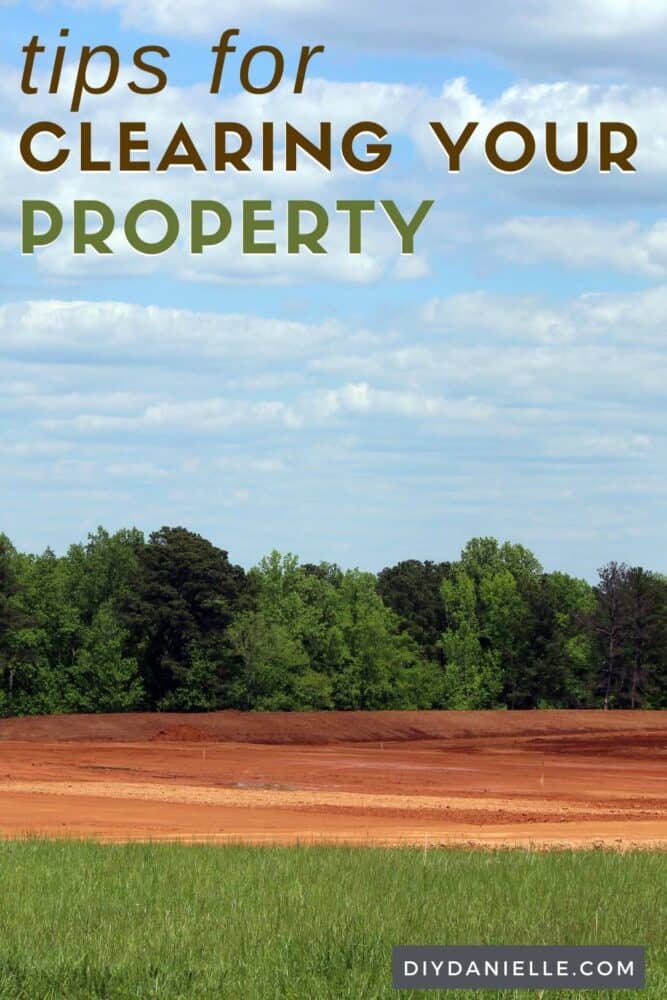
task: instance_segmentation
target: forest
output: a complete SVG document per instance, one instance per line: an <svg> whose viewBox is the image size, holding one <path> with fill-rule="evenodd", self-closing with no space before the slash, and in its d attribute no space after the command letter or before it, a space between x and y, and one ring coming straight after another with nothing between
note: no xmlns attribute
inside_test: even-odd
<svg viewBox="0 0 667 1000"><path fill-rule="evenodd" d="M523 546L486 537L473 538L454 562L405 560L374 574L325 562L301 564L295 555L273 552L248 571L230 561L227 551L183 527L164 527L146 537L135 528L109 533L102 527L59 557L49 549L38 555L18 552L7 536L0 534L0 716L80 712L254 710L440 709L667 708L667 576L613 561L599 569L595 585L561 572L545 572L534 554Z"/></svg>

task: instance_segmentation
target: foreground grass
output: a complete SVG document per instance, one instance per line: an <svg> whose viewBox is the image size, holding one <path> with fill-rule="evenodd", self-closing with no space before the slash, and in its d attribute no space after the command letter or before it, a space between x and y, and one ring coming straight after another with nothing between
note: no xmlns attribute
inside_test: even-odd
<svg viewBox="0 0 667 1000"><path fill-rule="evenodd" d="M649 982L643 998L667 998L667 856L658 854L484 852L319 848L188 847L165 845L102 846L90 843L22 841L0 843L0 1000L92 1000L123 998L266 1000L369 1000L393 996L539 997L534 991L395 993L391 987L391 947L396 943L638 944L647 945ZM542 993L546 998L623 996L606 991L558 991Z"/></svg>

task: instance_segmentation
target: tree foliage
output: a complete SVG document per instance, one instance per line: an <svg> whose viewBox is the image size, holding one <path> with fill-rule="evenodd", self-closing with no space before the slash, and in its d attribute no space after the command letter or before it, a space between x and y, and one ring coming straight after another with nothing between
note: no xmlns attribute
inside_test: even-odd
<svg viewBox="0 0 667 1000"><path fill-rule="evenodd" d="M325 562L301 564L295 555L272 552L247 573L209 540L182 527L163 527L146 538L134 529L110 533L101 528L59 557L49 549L38 555L17 552L7 537L0 534L0 715L147 710L204 711L230 707L248 710L564 708L667 708L667 578L640 568L612 562L601 568L596 586L559 572L546 573L532 552L523 546L486 537L471 539L454 563L405 560L374 574Z"/></svg>
<svg viewBox="0 0 667 1000"><path fill-rule="evenodd" d="M384 603L400 617L404 628L420 647L429 660L442 663L441 637L447 626L446 610L441 595L441 584L450 572L450 564L415 560L405 560L392 567L385 568L378 575L378 589Z"/></svg>
<svg viewBox="0 0 667 1000"><path fill-rule="evenodd" d="M236 613L242 610L249 588L244 569L229 562L227 553L199 535L180 527L164 527L150 535L147 543L140 549L130 584L118 603L120 623L126 628L137 656L149 703L158 707L188 710L214 708L221 699L230 666L225 633Z"/></svg>

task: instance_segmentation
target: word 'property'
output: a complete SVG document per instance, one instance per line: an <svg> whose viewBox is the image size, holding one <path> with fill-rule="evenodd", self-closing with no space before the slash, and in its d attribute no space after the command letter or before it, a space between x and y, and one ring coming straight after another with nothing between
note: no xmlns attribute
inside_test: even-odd
<svg viewBox="0 0 667 1000"><path fill-rule="evenodd" d="M223 202L211 201L191 201L189 217L189 252L200 255L205 249L220 245L232 236L243 254L276 254L278 246L275 237L276 221L272 214L273 205L270 200L243 201L240 206L240 217L235 221L231 210ZM122 226L124 237L131 248L142 254L158 255L172 248L180 237L181 223L176 210L164 201L147 200L133 205L126 214ZM286 203L285 219L286 247L288 254L299 254L304 250L314 254L326 254L328 250L324 241L332 221L326 208L316 201L291 200ZM116 215L104 202L78 200L73 203L71 222L74 254L90 253L109 254L115 252L109 240L117 231ZM62 211L50 201L32 200L23 202L22 221L22 253L27 254L58 241L63 233L64 220ZM401 254L413 254L415 236L433 205L433 201L422 201L413 214L406 218L393 200L380 200L379 205L390 228L398 236ZM364 218L377 212L375 200L338 200L335 206L334 218L346 228L347 251L351 254L361 254ZM154 221L157 216L159 233L155 233Z"/></svg>

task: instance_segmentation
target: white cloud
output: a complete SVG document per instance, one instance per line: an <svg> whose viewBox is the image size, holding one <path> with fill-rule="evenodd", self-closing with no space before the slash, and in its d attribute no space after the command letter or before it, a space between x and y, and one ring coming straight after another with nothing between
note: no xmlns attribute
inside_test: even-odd
<svg viewBox="0 0 667 1000"><path fill-rule="evenodd" d="M653 279L664 279L667 275L667 219L643 226L637 221L618 222L581 217L545 217L525 216L512 218L487 228L486 235L498 256L519 264L542 262L555 263L563 267L580 270L598 268L640 275Z"/></svg>
<svg viewBox="0 0 667 1000"><path fill-rule="evenodd" d="M566 4L551 0L536 3L525 0L505 0L501 8L492 0L477 0L463 5L455 0L415 0L408 8L397 0L371 0L352 6L329 0L231 0L225 6L222 19L219 7L205 0L189 0L187 7L177 0L90 0L88 6L118 8L125 24L143 28L150 23L156 31L197 37L213 43L224 26L237 26L272 40L274 35L305 43L349 44L364 51L381 49L441 53L475 50L525 66L632 69L643 71L649 66L660 71L664 66L662 40L667 30L667 13L661 0L571 0Z"/></svg>
<svg viewBox="0 0 667 1000"><path fill-rule="evenodd" d="M298 356L334 343L341 334L341 325L331 321L309 324L237 314L193 313L189 311L121 302L94 302L51 300L9 303L0 307L0 335L3 353L17 357L47 359L49 355L100 364L110 360L121 364L130 360L168 367L174 363L234 359L235 363L253 361L258 355L266 360L279 360L287 354Z"/></svg>
<svg viewBox="0 0 667 1000"><path fill-rule="evenodd" d="M264 428L299 436L343 427L383 436L399 425L416 427L418 434L476 434L491 440L499 434L537 443L563 442L562 429L581 426L577 441L629 440L638 454L660 424L667 363L662 324L667 307L667 286L643 292L581 296L561 303L511 295L467 294L432 300L381 332L327 321L315 324L132 305L126 303L50 302L18 303L0 308L0 329L5 383L24 390L3 396L2 409L8 422L31 415L37 441L43 441L45 430L67 442L73 434L118 443L138 433L158 439L221 435L234 428L251 435ZM146 365L151 370L150 388L145 385ZM126 465L126 456L112 464Z"/></svg>
<svg viewBox="0 0 667 1000"><path fill-rule="evenodd" d="M588 293L560 302L549 302L539 296L494 294L482 291L432 299L420 309L421 320L433 331L445 333L452 329L480 336L516 341L526 340L543 345L574 345L574 349L593 346L611 350L615 345L634 346L641 344L662 348L664 343L663 320L667 307L667 284L635 292L603 293Z"/></svg>
<svg viewBox="0 0 667 1000"><path fill-rule="evenodd" d="M251 401L216 397L202 400L168 401L147 407L134 415L118 416L107 413L81 413L73 417L44 419L40 425L48 431L92 433L158 431L182 434L215 434L236 426L249 430L255 425L282 427L293 431L334 422L340 418L354 418L397 417L421 420L435 419L450 426L482 423L494 418L494 407L472 399L448 400L442 397L426 397L420 394L389 389L377 389L364 382L346 384L340 387L303 395L291 404L278 400Z"/></svg>

